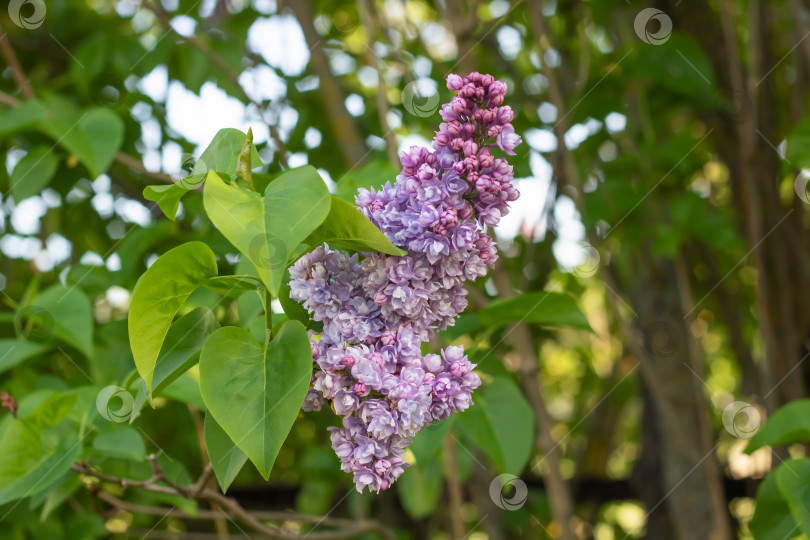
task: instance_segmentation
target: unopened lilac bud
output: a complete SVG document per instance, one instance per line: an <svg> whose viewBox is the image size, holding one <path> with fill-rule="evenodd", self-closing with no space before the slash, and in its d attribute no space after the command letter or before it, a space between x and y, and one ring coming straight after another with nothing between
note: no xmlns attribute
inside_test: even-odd
<svg viewBox="0 0 810 540"><path fill-rule="evenodd" d="M494 158L491 153L489 149L483 147L478 154L478 159L480 167L484 169L490 168L494 163Z"/></svg>
<svg viewBox="0 0 810 540"><path fill-rule="evenodd" d="M510 123L514 118L514 113L510 106L504 106L502 107L498 107L497 112L497 123L504 125Z"/></svg>
<svg viewBox="0 0 810 540"><path fill-rule="evenodd" d="M463 362L457 361L450 364L449 372L456 378L460 378L464 376L467 372L467 366L465 366Z"/></svg>
<svg viewBox="0 0 810 540"><path fill-rule="evenodd" d="M341 360L341 364L345 367L350 369L351 368L355 365L356 361L355 357L349 354L347 354L343 356Z"/></svg>
<svg viewBox="0 0 810 540"><path fill-rule="evenodd" d="M447 84L447 88L452 91L457 91L462 88L463 82L460 76L456 74L449 74L446 79Z"/></svg>
<svg viewBox="0 0 810 540"><path fill-rule="evenodd" d="M487 192L491 189L492 185L492 178L486 175L481 175L477 180L475 184L476 188L477 189L482 192Z"/></svg>
<svg viewBox="0 0 810 540"><path fill-rule="evenodd" d="M380 342L385 346L393 345L396 340L395 334L389 330L387 330L380 336Z"/></svg>
<svg viewBox="0 0 810 540"><path fill-rule="evenodd" d="M353 391L356 396L361 397L367 396L369 392L364 382L358 382L354 384Z"/></svg>
<svg viewBox="0 0 810 540"><path fill-rule="evenodd" d="M491 98L497 96L504 96L507 91L507 85L500 81L494 81L489 85L488 89L488 93Z"/></svg>

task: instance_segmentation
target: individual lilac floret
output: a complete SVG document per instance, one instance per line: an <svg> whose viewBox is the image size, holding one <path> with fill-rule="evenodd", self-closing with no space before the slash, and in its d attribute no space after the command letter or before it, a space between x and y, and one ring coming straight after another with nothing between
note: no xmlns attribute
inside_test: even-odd
<svg viewBox="0 0 810 540"><path fill-rule="evenodd" d="M493 151L513 155L521 140L511 123L514 113L510 107L502 106L507 86L488 75L473 73L466 77L448 75L447 87L459 93L439 110L443 121L433 141L433 149L413 146L401 155L402 171L394 184L387 183L378 190L359 189L355 204L393 243L407 251L406 256L391 256L377 253L348 256L324 245L301 257L291 269L291 298L303 303L314 321L323 321L323 334L310 337L315 373L302 408L306 411L320 410L327 401L343 421L343 428L330 427L333 448L346 472L352 472L358 491L387 489L407 467L403 452L419 429L472 406L472 392L482 383L461 347L446 347L440 354L421 354L421 344L452 324L467 305L464 283L484 276L497 259L496 247L483 228L496 226L519 194L512 184L513 170L504 157L494 157Z"/></svg>

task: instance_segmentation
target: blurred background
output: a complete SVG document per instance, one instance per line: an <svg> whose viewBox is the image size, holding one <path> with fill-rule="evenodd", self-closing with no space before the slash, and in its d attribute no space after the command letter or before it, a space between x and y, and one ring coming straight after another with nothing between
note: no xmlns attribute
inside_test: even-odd
<svg viewBox="0 0 810 540"><path fill-rule="evenodd" d="M399 150L429 143L440 122L438 107L452 96L443 83L448 73L488 72L508 84L515 129L525 140L511 160L522 196L496 231L502 259L488 278L471 285L469 312L432 345L464 344L484 381L469 412L421 433L408 458L414 465L386 493L358 495L331 450L326 427L337 422L330 411L302 414L280 454L268 484L246 465L226 493L288 538L663 539L794 538L810 507L806 490L795 507L769 492L755 500L763 476L780 462L805 455L805 444L743 453L748 441L781 405L807 397L810 322L807 248L810 121L806 119L810 65L810 7L802 0L538 1L428 0L11 0L0 16L0 145L4 158L0 179L0 428L36 392L123 384L134 367L125 331L128 300L138 277L159 255L187 240L204 240L221 256L220 268L236 267L234 250L203 216L201 191L185 196L175 223L141 195L145 185L176 182L189 174L201 152L221 127L250 128L268 173L312 163L338 194L395 180ZM263 538L201 503L119 486L114 503L86 478L66 470L48 494L0 506L0 538ZM190 383L177 386L144 410L125 434L127 451L108 454L123 477L149 476L145 454L162 451L168 468L195 479L204 466L200 392ZM588 322L561 305L554 325L517 315L513 324L489 328L474 313L496 299L540 291L556 291L572 298ZM255 298L228 299L200 289L189 304L211 306L222 319L262 311ZM72 296L59 310L48 309L49 299L65 288ZM167 512L173 506L198 518Z"/></svg>

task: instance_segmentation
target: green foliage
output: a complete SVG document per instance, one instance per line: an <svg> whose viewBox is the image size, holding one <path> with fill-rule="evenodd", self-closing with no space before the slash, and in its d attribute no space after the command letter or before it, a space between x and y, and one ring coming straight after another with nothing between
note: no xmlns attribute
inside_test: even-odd
<svg viewBox="0 0 810 540"><path fill-rule="evenodd" d="M59 285L54 285L34 298L33 305L37 308L32 313L37 314L42 317L43 330L57 339L74 347L90 359L93 355L93 320L90 301L81 290L75 287L67 287Z"/></svg>
<svg viewBox="0 0 810 540"><path fill-rule="evenodd" d="M314 247L325 243L352 251L375 251L392 255L406 255L405 251L394 246L382 232L375 226L353 205L332 195L329 213L323 223L306 238L307 244Z"/></svg>
<svg viewBox="0 0 810 540"><path fill-rule="evenodd" d="M273 340L266 344L257 341L245 330L234 327L224 327L213 333L205 343L200 358L201 391L207 407L216 422L251 460L264 478L268 478L277 455L299 411L307 391L311 374L311 352L305 328L298 321L289 321L283 325ZM233 411L235 398L241 401L238 414Z"/></svg>
<svg viewBox="0 0 810 540"><path fill-rule="evenodd" d="M206 340L219 326L216 316L206 307L202 306L194 309L181 317L171 324L161 347L155 366L152 384L154 391L158 392L169 385L192 366L198 362L200 352Z"/></svg>
<svg viewBox="0 0 810 540"><path fill-rule="evenodd" d="M129 326L130 344L137 369L151 391L157 359L173 319L191 293L209 279L218 273L214 253L202 242L191 242L174 248L159 258L142 277L133 294L128 320Z"/></svg>
<svg viewBox="0 0 810 540"><path fill-rule="evenodd" d="M810 399L793 401L776 411L758 431L753 436L746 447L745 452L749 454L764 446L778 446L791 444L804 441L810 441Z"/></svg>
<svg viewBox="0 0 810 540"><path fill-rule="evenodd" d="M52 153L50 148L43 146L39 146L30 150L16 165L10 176L10 191L16 201L20 201L38 193L48 185L56 172L59 162L57 157Z"/></svg>
<svg viewBox="0 0 810 540"><path fill-rule="evenodd" d="M146 448L141 434L135 429L126 425L116 424L112 424L101 431L94 437L92 445L93 450L102 456L140 461L144 459L146 454Z"/></svg>
<svg viewBox="0 0 810 540"><path fill-rule="evenodd" d="M509 378L498 377L477 392L475 398L476 404L459 416L460 424L476 443L492 460L500 472L518 475L522 472L531 454L534 434L534 418L531 408L516 385Z"/></svg>
<svg viewBox="0 0 810 540"><path fill-rule="evenodd" d="M397 487L404 509L414 519L421 519L433 514L442 493L442 485L443 477L440 463L433 459L426 462L418 463L408 469L408 474L403 475L398 481Z"/></svg>
<svg viewBox="0 0 810 540"><path fill-rule="evenodd" d="M7 371L26 360L39 354L49 349L49 345L28 341L21 339L0 339L0 373Z"/></svg>
<svg viewBox="0 0 810 540"><path fill-rule="evenodd" d="M800 532L810 536L810 473L810 458L787 459L768 474L759 486L756 497L756 509L749 526L756 539L762 538L766 540L791 537ZM775 412L762 428L752 437L746 449L748 454L767 445L774 446L810 441L810 424L808 424L808 412L810 412L810 400L798 400L787 404Z"/></svg>
<svg viewBox="0 0 810 540"><path fill-rule="evenodd" d="M0 504L17 499L32 496L46 489L63 476L77 459L82 450L81 441L75 436L66 419L76 404L77 398L75 394L54 394L25 416L14 420L5 428L0 439L0 448L3 458L0 462Z"/></svg>
<svg viewBox="0 0 810 540"><path fill-rule="evenodd" d="M247 460L247 456L230 438L209 413L205 415L204 426L204 438L209 458L219 484L223 492L226 491L242 468Z"/></svg>
<svg viewBox="0 0 810 540"><path fill-rule="evenodd" d="M110 166L123 141L125 127L121 119L111 111L101 108L94 108L83 111L77 111L60 100L55 99L43 119L41 128L66 150L76 156L80 162L84 164L93 177L103 174Z"/></svg>
<svg viewBox="0 0 810 540"><path fill-rule="evenodd" d="M768 474L757 491L757 505L755 513L749 525L757 540L761 538L766 540L790 537L801 532L807 535L810 531L810 511L807 504L810 499L808 488L810 480L810 458L789 459Z"/></svg>
<svg viewBox="0 0 810 540"><path fill-rule="evenodd" d="M264 196L227 184L216 172L209 173L204 195L205 209L212 221L232 244L255 265L262 280L273 295L277 294L291 255L297 247L328 214L330 205L330 197L325 185L315 169L310 166L286 172L268 186Z"/></svg>
<svg viewBox="0 0 810 540"><path fill-rule="evenodd" d="M566 295L559 293L544 291L527 293L508 299L500 299L494 301L477 313L478 321L487 328L495 328L509 323L522 322L533 323L545 326L567 326L581 329L592 330L585 315L578 308L574 299Z"/></svg>

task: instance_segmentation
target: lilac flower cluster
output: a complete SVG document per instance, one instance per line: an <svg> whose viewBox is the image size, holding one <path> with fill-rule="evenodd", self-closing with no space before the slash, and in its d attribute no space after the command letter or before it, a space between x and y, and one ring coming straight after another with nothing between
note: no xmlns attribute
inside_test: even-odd
<svg viewBox="0 0 810 540"><path fill-rule="evenodd" d="M404 451L420 428L471 406L471 392L482 383L461 347L449 346L439 354L421 354L421 345L438 331L447 328L467 305L464 282L483 276L497 258L497 250L483 227L496 225L519 194L512 184L512 168L505 159L491 154L496 146L509 156L521 141L510 122L514 116L510 107L502 106L507 86L489 75L473 73L466 77L448 75L447 87L459 93L439 112L444 120L433 142L434 151L416 146L401 154L402 172L392 186L389 182L379 190L360 190L355 203L392 243L408 251L406 256L391 256L377 253L350 256L323 246L302 257L291 269L291 296L306 307L314 320L324 322L323 334L310 340L316 368L303 410L320 410L326 400L343 420L343 428L330 427L333 447L345 472L353 472L358 491L387 489L405 469Z"/></svg>

